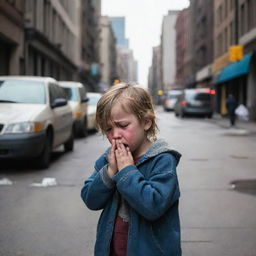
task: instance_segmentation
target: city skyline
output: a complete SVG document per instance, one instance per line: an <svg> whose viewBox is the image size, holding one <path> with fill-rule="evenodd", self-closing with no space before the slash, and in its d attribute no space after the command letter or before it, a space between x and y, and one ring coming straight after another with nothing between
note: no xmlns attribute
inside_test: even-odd
<svg viewBox="0 0 256 256"><path fill-rule="evenodd" d="M181 10L189 6L189 0L172 0L174 1L162 0L161 2L154 0L144 0L140 1L130 0L124 0L121 2L117 0L102 0L102 15L107 15L111 17L122 16L126 17L126 36L129 40L130 46L134 53L134 57L138 62L138 81L143 87L147 87L147 82L148 70L151 64L153 47L160 44L160 38L162 22L165 15L167 15L169 10ZM133 9L136 5L137 9Z"/></svg>

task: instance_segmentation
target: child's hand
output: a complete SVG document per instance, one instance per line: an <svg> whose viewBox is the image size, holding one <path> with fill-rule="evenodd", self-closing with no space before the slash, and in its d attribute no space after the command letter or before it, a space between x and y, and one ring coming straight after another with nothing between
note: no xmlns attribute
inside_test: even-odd
<svg viewBox="0 0 256 256"><path fill-rule="evenodd" d="M121 142L117 140L116 142L117 148L115 151L115 153L117 165L118 170L120 170L129 165L133 165L134 163L133 157L131 153L129 148L128 147L126 148Z"/></svg>
<svg viewBox="0 0 256 256"><path fill-rule="evenodd" d="M108 160L109 164L108 169L107 171L109 176L111 177L115 175L118 170L117 169L117 163L115 154L116 146L116 141L114 140L112 140L111 148L108 156Z"/></svg>

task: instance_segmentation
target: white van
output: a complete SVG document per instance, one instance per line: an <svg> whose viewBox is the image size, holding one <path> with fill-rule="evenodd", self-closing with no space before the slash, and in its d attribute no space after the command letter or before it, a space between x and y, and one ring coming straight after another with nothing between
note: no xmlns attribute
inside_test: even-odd
<svg viewBox="0 0 256 256"><path fill-rule="evenodd" d="M10 76L0 76L0 159L21 158L36 158L37 165L42 168L48 168L50 161L50 154L53 149L63 144L66 151L72 151L74 142L73 137L73 124L71 108L68 104L64 90L60 87L55 79L48 77L11 76Z"/></svg>
<svg viewBox="0 0 256 256"><path fill-rule="evenodd" d="M86 90L82 83L78 82L70 81L58 81L59 85L64 89L67 95L67 98L71 107L73 115L74 123L74 131L77 136L83 137L87 136L88 130L87 118L88 104L89 99L86 94Z"/></svg>

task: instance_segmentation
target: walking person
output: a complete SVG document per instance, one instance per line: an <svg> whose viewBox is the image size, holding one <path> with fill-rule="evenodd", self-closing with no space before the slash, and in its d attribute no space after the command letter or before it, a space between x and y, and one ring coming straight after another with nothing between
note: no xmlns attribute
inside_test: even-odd
<svg viewBox="0 0 256 256"><path fill-rule="evenodd" d="M123 84L117 84L109 89L98 102L96 120L98 127L112 145L96 160L93 174L86 180L81 192L81 197L88 208L92 210L103 210L98 223L96 242L94 250L94 256L139 256L144 255L149 256L172 255L181 256L180 225L178 208L180 193L176 168L179 162L181 155L170 147L163 139L156 139L157 124L152 101L147 91L137 85Z"/></svg>
<svg viewBox="0 0 256 256"><path fill-rule="evenodd" d="M231 94L229 94L227 99L226 100L226 108L227 108L230 121L230 126L233 127L235 126L236 117L235 110L237 106L237 103L233 95Z"/></svg>

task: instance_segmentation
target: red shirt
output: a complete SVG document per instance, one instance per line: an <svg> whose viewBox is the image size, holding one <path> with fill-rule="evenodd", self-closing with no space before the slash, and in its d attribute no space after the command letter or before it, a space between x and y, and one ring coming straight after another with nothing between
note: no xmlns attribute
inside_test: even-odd
<svg viewBox="0 0 256 256"><path fill-rule="evenodd" d="M128 233L129 227L129 223L124 221L120 216L117 216L115 223L114 231L111 244L111 251L110 256L126 256L127 251ZM135 163L141 158L139 157L136 159L134 159Z"/></svg>
<svg viewBox="0 0 256 256"><path fill-rule="evenodd" d="M110 256L126 256L127 249L128 235L129 223L124 221L123 220L120 216L117 216L115 223L114 231L111 244L111 252Z"/></svg>

